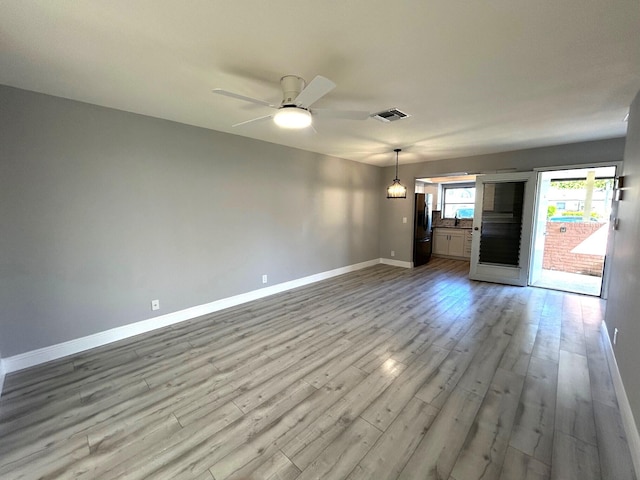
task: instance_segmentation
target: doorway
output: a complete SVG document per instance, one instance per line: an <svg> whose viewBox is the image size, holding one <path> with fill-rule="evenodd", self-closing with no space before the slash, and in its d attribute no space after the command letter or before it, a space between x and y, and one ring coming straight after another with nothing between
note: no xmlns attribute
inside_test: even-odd
<svg viewBox="0 0 640 480"><path fill-rule="evenodd" d="M613 188L616 166L545 171L539 172L528 285L595 296L601 296L602 292L610 215L613 197Z"/></svg>

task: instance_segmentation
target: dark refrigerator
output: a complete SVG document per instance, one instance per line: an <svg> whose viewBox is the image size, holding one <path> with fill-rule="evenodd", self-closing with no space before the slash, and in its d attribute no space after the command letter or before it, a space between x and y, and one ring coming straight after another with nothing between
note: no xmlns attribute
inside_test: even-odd
<svg viewBox="0 0 640 480"><path fill-rule="evenodd" d="M415 193L414 235L413 260L414 267L426 264L430 259L432 251L432 230L431 226L432 218L432 194Z"/></svg>

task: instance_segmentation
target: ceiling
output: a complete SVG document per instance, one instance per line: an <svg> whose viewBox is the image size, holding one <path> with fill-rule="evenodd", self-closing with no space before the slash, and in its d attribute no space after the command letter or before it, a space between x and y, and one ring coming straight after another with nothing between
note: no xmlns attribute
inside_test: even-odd
<svg viewBox="0 0 640 480"><path fill-rule="evenodd" d="M451 0L271 0L120 0L75 2L59 0L5 0L0 3L0 84L8 85L189 124L376 165L394 165L394 148L402 148L400 164L590 140L624 136L627 128L623 120L640 84L640 8L638 0L495 0L488 2L466 2ZM375 112L396 106L412 116L387 125L371 118L363 121L314 119L315 130L294 131L279 129L269 120L232 128L235 123L271 113L269 108L210 93L215 86L274 103L281 102L279 78L286 74L298 74L310 82L317 74L330 78L338 86L313 106L318 107Z"/></svg>

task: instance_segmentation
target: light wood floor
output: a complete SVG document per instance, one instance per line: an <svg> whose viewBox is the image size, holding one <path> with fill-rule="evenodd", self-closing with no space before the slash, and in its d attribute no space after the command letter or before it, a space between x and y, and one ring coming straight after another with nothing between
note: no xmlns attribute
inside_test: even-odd
<svg viewBox="0 0 640 480"><path fill-rule="evenodd" d="M7 376L0 407L0 479L57 478L89 479L130 478L177 479L442 479L446 480L635 479L599 330L604 308L601 299L533 288L520 288L468 281L468 263L434 258L428 265L412 270L379 265Z"/></svg>

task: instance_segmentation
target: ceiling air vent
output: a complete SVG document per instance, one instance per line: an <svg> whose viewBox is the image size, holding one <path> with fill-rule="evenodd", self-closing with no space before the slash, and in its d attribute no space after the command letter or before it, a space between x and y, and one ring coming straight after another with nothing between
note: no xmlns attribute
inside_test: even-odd
<svg viewBox="0 0 640 480"><path fill-rule="evenodd" d="M386 123L395 121L411 116L408 114L403 112L396 108L392 108L387 110L386 110L370 115L374 118L378 120Z"/></svg>

